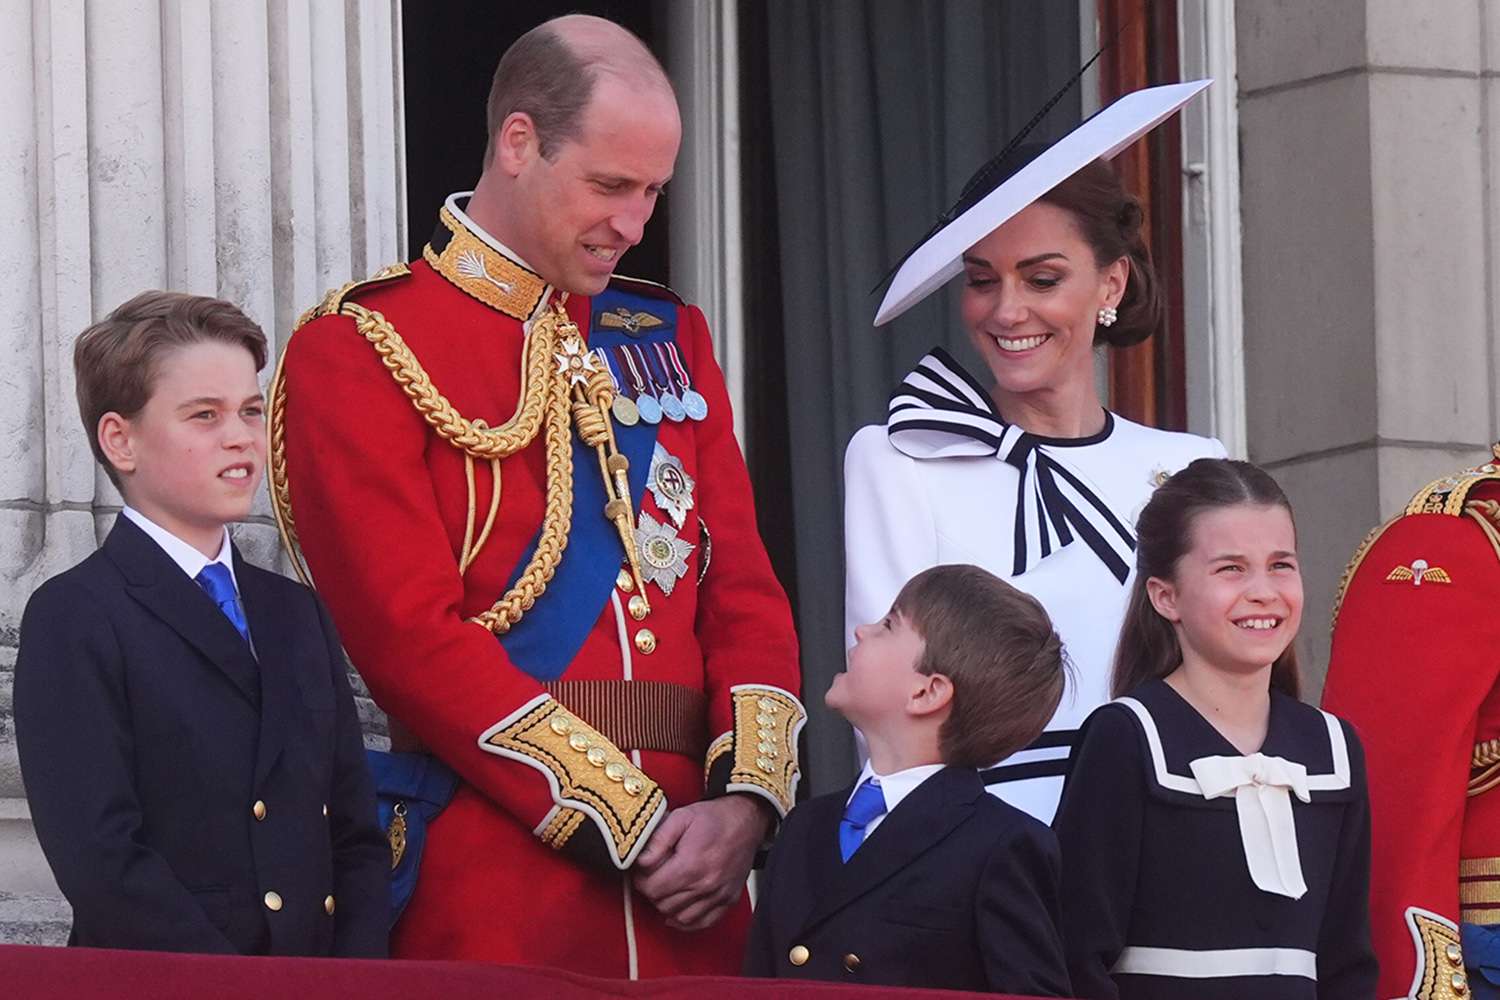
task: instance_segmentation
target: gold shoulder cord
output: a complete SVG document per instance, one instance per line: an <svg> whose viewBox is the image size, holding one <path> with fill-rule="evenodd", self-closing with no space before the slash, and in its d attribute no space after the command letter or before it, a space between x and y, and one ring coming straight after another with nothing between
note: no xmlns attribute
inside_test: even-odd
<svg viewBox="0 0 1500 1000"><path fill-rule="evenodd" d="M514 415L499 428L463 417L435 386L405 342L381 313L341 299L344 288L325 299L324 307L304 315L298 326L314 316L336 312L353 320L357 331L374 347L389 372L434 432L465 455L469 510L459 572L465 572L489 537L500 501L499 461L527 447L545 425L546 497L542 529L534 553L517 582L489 609L470 620L497 634L506 632L533 606L554 575L568 541L572 512L572 457L570 415L582 439L597 450L608 499L604 513L618 528L638 591L644 593L634 541L627 458L618 452L609 415L614 390L607 373L593 368L576 327L559 304L554 304L531 324L522 348L524 381ZM285 393L282 355L270 389L271 495L281 537L301 580L312 585L297 540L285 463ZM473 532L476 511L473 460L489 460L494 482L488 516L476 540Z"/></svg>

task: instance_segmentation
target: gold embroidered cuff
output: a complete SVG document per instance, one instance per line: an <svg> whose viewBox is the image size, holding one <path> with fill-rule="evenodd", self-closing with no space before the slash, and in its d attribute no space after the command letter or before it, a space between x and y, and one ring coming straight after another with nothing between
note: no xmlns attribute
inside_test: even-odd
<svg viewBox="0 0 1500 1000"><path fill-rule="evenodd" d="M560 849L573 838L585 818L592 820L608 849L610 861L618 870L629 868L667 807L663 791L609 740L544 693L484 732L478 740L482 750L525 763L545 775L557 807L535 832L554 849Z"/></svg>
<svg viewBox="0 0 1500 1000"><path fill-rule="evenodd" d="M715 738L709 746L705 758L704 781L706 789L712 786L712 778L716 764L733 750L733 731L726 731Z"/></svg>
<svg viewBox="0 0 1500 1000"><path fill-rule="evenodd" d="M1460 1000L1469 994L1457 926L1450 920L1430 911L1410 906L1405 912L1405 917L1416 951L1416 969L1409 996L1413 1000Z"/></svg>
<svg viewBox="0 0 1500 1000"><path fill-rule="evenodd" d="M805 710L796 696L783 689L767 685L738 685L731 688L734 729L716 739L708 752L706 763L708 794L740 792L756 795L768 801L782 818L792 808L799 779L798 738L806 719ZM722 774L722 788L715 788L717 774Z"/></svg>
<svg viewBox="0 0 1500 1000"><path fill-rule="evenodd" d="M554 808L535 833L542 841L555 850L562 850L587 817L582 811L558 806Z"/></svg>

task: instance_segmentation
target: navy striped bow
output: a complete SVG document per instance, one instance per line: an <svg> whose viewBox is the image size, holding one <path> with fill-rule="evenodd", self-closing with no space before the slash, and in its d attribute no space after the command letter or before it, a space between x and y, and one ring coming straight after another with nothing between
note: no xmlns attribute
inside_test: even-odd
<svg viewBox="0 0 1500 1000"><path fill-rule="evenodd" d="M1105 441L1114 428L1113 416L1106 411L1104 429L1089 438L1062 440L1036 436L1002 420L985 389L942 348L934 348L900 384L889 399L888 438L895 449L915 459L996 456L1018 470L1012 575L1020 575L1080 537L1123 585L1128 578L1134 560L1135 536L1078 472L1070 469L1059 453L1068 448Z"/></svg>

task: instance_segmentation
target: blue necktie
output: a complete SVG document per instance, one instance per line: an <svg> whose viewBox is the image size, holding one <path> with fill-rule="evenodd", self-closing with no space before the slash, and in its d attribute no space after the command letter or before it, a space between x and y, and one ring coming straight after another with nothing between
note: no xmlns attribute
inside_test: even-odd
<svg viewBox="0 0 1500 1000"><path fill-rule="evenodd" d="M846 863L863 842L868 824L886 813L886 803L877 778L872 777L860 785L846 806L839 828L839 842L842 858Z"/></svg>
<svg viewBox="0 0 1500 1000"><path fill-rule="evenodd" d="M244 639L249 642L248 625L230 571L224 564L215 562L206 565L194 579L214 601Z"/></svg>

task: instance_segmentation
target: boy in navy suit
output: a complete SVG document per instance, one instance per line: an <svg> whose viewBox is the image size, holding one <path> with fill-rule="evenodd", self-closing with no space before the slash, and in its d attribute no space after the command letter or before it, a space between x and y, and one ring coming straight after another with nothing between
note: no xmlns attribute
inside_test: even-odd
<svg viewBox="0 0 1500 1000"><path fill-rule="evenodd" d="M858 628L846 671L835 677L825 701L861 730L868 743L869 759L854 788L812 799L792 810L773 848L759 892L745 968L746 975L1063 996L1070 990L1059 932L1059 850L1048 827L986 792L978 768L1009 756L1039 735L1060 701L1066 680L1061 645L1041 604L978 567L953 565L931 568L908 581L883 621Z"/></svg>
<svg viewBox="0 0 1500 1000"><path fill-rule="evenodd" d="M225 526L248 516L265 463L266 429L257 373L266 361L266 336L241 310L219 299L146 291L79 336L74 357L79 407L97 459L120 490L126 505L100 550L35 591L24 614L13 694L17 744L37 836L74 914L71 945L248 954L382 956L386 950L388 846L379 826L339 639L319 601L304 587L244 562Z"/></svg>

